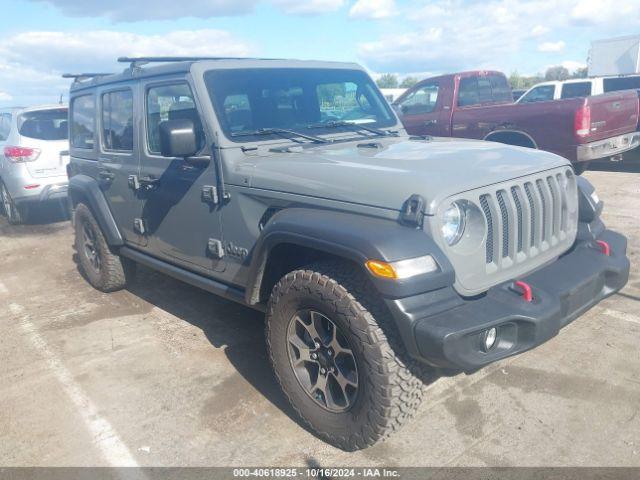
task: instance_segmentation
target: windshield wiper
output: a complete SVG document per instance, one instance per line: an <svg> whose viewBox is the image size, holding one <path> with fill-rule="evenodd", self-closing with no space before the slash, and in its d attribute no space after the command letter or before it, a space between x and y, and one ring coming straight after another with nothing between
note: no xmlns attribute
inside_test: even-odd
<svg viewBox="0 0 640 480"><path fill-rule="evenodd" d="M328 143L328 140L312 135L306 134L292 130L288 129L278 128L262 128L257 130L249 131L245 131L233 133L230 135L233 137L249 136L272 135L272 134L279 135L285 138L289 138L289 136L295 136L309 140L315 143Z"/></svg>
<svg viewBox="0 0 640 480"><path fill-rule="evenodd" d="M385 131L355 123L346 121L329 121L331 122L312 124L306 127L312 129L323 128L327 128L350 127L354 131L364 130L372 133L379 136L397 136L397 132Z"/></svg>

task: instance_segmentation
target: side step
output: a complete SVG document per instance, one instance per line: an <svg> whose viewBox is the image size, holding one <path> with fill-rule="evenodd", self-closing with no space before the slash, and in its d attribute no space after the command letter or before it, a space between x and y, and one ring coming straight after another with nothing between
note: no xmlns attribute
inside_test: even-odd
<svg viewBox="0 0 640 480"><path fill-rule="evenodd" d="M128 247L123 247L119 249L119 254L134 261L196 287L251 308L264 312L266 308L264 304L247 305L245 301L245 290L225 284L204 276L165 262L156 258Z"/></svg>

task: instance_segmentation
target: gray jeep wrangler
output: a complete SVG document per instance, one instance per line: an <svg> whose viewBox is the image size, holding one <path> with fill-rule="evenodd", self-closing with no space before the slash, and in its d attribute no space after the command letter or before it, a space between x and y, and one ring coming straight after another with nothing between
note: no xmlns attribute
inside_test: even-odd
<svg viewBox="0 0 640 480"><path fill-rule="evenodd" d="M326 62L211 58L135 58L121 75L79 75L71 86L69 191L80 267L91 285L104 292L122 289L138 263L266 313L266 340L272 365L284 393L303 421L321 438L347 451L368 447L398 429L417 410L424 392L424 375L475 371L489 363L529 350L555 336L561 328L626 284L629 268L624 237L605 228L600 218L602 205L588 181L576 176L567 160L546 152L486 142L408 136L370 77L358 65Z"/></svg>

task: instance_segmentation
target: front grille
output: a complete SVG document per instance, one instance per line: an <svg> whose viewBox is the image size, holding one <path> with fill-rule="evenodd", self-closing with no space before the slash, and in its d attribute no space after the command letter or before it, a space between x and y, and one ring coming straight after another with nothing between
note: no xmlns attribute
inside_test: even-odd
<svg viewBox="0 0 640 480"><path fill-rule="evenodd" d="M486 221L487 233L485 258L487 264L510 265L518 261L518 257L531 258L563 242L574 226L568 225L567 218L570 198L568 191L561 185L575 182L572 172L568 170L558 174L545 174L500 188L488 193L484 192L479 197L480 206ZM562 175L566 176L567 182L563 180ZM500 261L507 258L508 262Z"/></svg>

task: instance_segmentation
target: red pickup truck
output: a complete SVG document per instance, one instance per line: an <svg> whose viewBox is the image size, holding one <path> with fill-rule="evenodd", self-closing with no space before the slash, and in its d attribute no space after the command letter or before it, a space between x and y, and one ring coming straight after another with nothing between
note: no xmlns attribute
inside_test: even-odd
<svg viewBox="0 0 640 480"><path fill-rule="evenodd" d="M429 78L422 81L407 91L393 103L408 133L415 135L447 136L487 140L550 151L569 159L578 173L585 170L590 160L615 157L640 145L640 132L636 131L639 118L639 103L637 93L632 90L587 97L532 103L514 104L511 89L504 74L493 71L473 71Z"/></svg>

